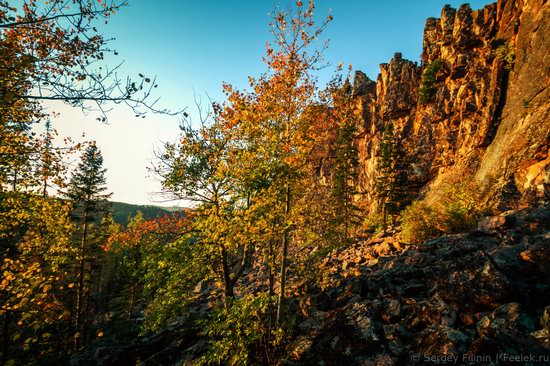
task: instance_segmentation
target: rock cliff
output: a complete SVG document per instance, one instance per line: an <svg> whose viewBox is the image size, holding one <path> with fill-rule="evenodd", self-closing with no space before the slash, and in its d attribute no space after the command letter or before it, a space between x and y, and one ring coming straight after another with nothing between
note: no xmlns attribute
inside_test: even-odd
<svg viewBox="0 0 550 366"><path fill-rule="evenodd" d="M359 70L355 73L354 88L357 113L360 117L358 142L360 166L358 189L362 203L372 211L376 209L374 194L377 156L384 126L392 122L407 163L408 178L415 194L427 196L441 183L459 177L473 177L481 185L489 185L500 201L497 205L499 209L506 210L518 204L548 199L550 185L550 157L549 152L550 120L549 116L550 50L550 4L543 0L516 1L500 0L480 10L473 10L466 4L457 9L445 5L439 19L428 18L425 26L422 56L422 65L405 60L398 52L389 63L380 65L380 73L375 83Z"/></svg>

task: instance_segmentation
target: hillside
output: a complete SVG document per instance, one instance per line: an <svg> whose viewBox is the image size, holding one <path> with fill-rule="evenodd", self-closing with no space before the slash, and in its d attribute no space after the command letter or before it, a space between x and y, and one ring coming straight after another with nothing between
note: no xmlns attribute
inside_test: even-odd
<svg viewBox="0 0 550 366"><path fill-rule="evenodd" d="M537 209L525 209L483 219L476 230L462 234L442 237L419 245L404 244L395 235L382 234L331 253L324 258L320 267L327 273L324 286L308 283L295 284L302 297L293 297L291 303L295 327L291 338L285 343L278 365L426 365L439 362L460 365L529 365L529 357L536 361L531 365L547 365L550 361L550 238L550 206ZM206 352L209 339L196 322L212 311L215 288L203 285L196 293L195 304L187 317L179 319L157 333L141 336L128 343L99 342L96 354L83 354L73 360L74 364L86 363L105 366L134 365L138 359L145 365L196 365L200 356ZM241 293L258 291L262 283L248 280L237 290ZM262 269L259 265L248 273L248 279L256 279ZM514 362L519 355L526 357Z"/></svg>
<svg viewBox="0 0 550 366"><path fill-rule="evenodd" d="M138 212L142 213L144 219L147 220L158 218L171 213L178 210L177 208L173 208L171 207L167 208L158 206L148 205L138 205L119 202L110 202L113 215L115 222L121 225L126 226L128 222L129 218L134 217Z"/></svg>

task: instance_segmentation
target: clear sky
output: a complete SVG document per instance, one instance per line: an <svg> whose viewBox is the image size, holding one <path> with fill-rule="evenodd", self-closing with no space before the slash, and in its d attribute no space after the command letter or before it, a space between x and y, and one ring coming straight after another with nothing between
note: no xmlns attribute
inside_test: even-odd
<svg viewBox="0 0 550 366"><path fill-rule="evenodd" d="M193 109L194 93L221 101L223 97L221 85L224 81L241 88L247 87L247 76L256 76L266 70L262 60L266 42L271 40L269 30L269 14L275 3L270 0L239 1L219 0L198 1L194 0L130 0L130 5L117 14L101 30L105 36L115 38L110 45L120 54L109 62L125 61L121 72L137 78L138 72L158 78L157 94L161 99L160 106L177 110L186 107ZM335 17L323 35L331 41L324 58L333 65L320 76L320 81L326 81L338 63L351 64L355 70L362 70L372 79L376 78L380 63L388 62L395 52L402 52L404 58L418 62L421 53L423 29L427 17L439 17L443 5L450 4L455 8L465 1L437 0L323 0L316 2L316 15L321 19L330 13ZM103 154L109 188L113 193L113 200L137 204L174 205L174 202L159 202L160 198L151 194L159 191L161 185L146 171L154 157L153 150L163 141L173 141L177 138L179 121L175 117L151 115L144 119L138 118L128 109L116 106L109 115L109 125L95 121L97 114L84 115L82 111L58 104L49 104L48 108L62 114L51 121L61 136L70 136L78 140L84 132L87 139L95 139ZM484 0L469 1L474 10L494 1ZM286 6L286 0L279 3Z"/></svg>

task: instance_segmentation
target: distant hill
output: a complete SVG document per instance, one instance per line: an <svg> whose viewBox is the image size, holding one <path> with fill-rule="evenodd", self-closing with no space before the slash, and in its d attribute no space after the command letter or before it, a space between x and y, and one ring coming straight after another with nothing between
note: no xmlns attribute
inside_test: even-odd
<svg viewBox="0 0 550 366"><path fill-rule="evenodd" d="M129 218L135 216L139 210L146 220L151 219L157 218L168 214L169 215L173 212L180 210L182 208L176 207L162 207L150 205L137 205L119 202L111 202L111 208L113 213L113 217L116 222L124 226L128 225Z"/></svg>

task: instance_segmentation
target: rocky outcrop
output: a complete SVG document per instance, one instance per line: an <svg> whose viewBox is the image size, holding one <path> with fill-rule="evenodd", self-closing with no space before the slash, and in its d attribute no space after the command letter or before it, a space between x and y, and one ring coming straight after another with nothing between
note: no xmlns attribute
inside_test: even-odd
<svg viewBox="0 0 550 366"><path fill-rule="evenodd" d="M294 340L288 344L287 364L362 365L403 365L426 364L429 357L456 357L458 361L452 364L509 364L503 359L495 360L497 356L525 354L550 362L549 332L550 276L550 211L547 207L540 209L528 209L482 220L477 230L463 234L441 237L420 246L403 246L394 238L381 236L333 253L324 263L325 271L330 272L333 282L324 289L310 295L312 307L308 315L299 325ZM344 263L354 263L351 267Z"/></svg>
<svg viewBox="0 0 550 366"><path fill-rule="evenodd" d="M328 278L322 287L307 286L296 317L296 327L277 364L296 365L404 365L427 364L427 359L433 357L457 358L456 365L479 364L508 364L505 359L496 360L496 356L531 355L540 360L550 360L550 206L537 209L524 209L482 219L477 229L468 233L442 237L418 246L403 244L393 235L381 234L330 253L320 266ZM154 334L138 338L130 344L112 344L97 348L93 353L73 358L73 364L106 365L134 365L138 360L145 365L193 365L206 350L207 340L194 321L206 315L208 310L198 306L194 315ZM248 291L254 291L261 283L248 283Z"/></svg>
<svg viewBox="0 0 550 366"><path fill-rule="evenodd" d="M550 178L549 138L550 134L549 97L550 71L548 50L550 46L550 5L543 0L521 1L501 0L480 10L473 10L466 4L457 9L445 5L439 19L430 18L426 21L421 66L403 59L398 52L388 64L382 64L376 84L360 72L356 73L354 85L357 102L357 113L360 117L358 142L360 163L358 189L364 205L375 211L374 189L377 157L381 137L385 124L393 123L408 164L408 175L413 192L427 195L442 182L454 177L472 176L482 185L490 185L495 192L506 190L515 194L510 200L537 201L548 199ZM422 76L431 66L435 82L427 86ZM429 98L418 98L425 88L431 88ZM510 208L510 202L502 202L499 208L503 210Z"/></svg>
<svg viewBox="0 0 550 366"><path fill-rule="evenodd" d="M296 308L293 318L294 327L286 344L272 364L283 365L422 365L438 363L461 365L495 365L530 364L509 359L520 355L536 358L534 364L548 364L550 358L550 206L520 210L482 219L477 229L467 233L440 237L418 246L403 244L392 234L383 234L329 253L321 265L326 277L323 285L304 284L300 296L289 299ZM178 321L156 333L138 337L129 344L104 343L87 353L73 356L71 365L179 365L196 365L208 346L208 340L196 321L209 313L206 302L198 302L188 318ZM263 286L261 281L245 284L246 291L253 292Z"/></svg>

